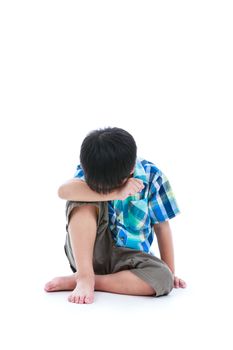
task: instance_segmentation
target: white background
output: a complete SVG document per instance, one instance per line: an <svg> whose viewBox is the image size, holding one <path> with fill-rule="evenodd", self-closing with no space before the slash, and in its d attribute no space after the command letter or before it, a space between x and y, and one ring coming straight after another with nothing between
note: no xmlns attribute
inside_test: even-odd
<svg viewBox="0 0 233 350"><path fill-rule="evenodd" d="M231 1L132 1L126 0L110 1L7 1L0 2L0 84L1 94L0 157L1 235L1 341L4 349L22 348L27 349L84 348L136 348L191 349L213 347L232 350L229 316L232 316L232 142L233 50L232 46L233 14ZM136 138L139 155L155 163L168 176L182 213L171 221L174 238L177 275L187 282L188 288L184 290L173 290L169 296L160 298L135 297L96 292L94 305L74 305L67 302L68 292L47 294L43 290L44 284L54 276L71 273L63 249L65 234L64 202L57 197L57 187L72 177L79 160L80 143L89 131L107 126L116 126L128 130Z"/></svg>

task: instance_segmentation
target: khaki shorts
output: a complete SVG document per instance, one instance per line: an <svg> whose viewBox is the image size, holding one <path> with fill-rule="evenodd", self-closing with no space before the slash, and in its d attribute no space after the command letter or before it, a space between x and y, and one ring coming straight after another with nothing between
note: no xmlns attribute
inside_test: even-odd
<svg viewBox="0 0 233 350"><path fill-rule="evenodd" d="M69 220L71 212L75 207L79 207L84 205L91 204L98 208L97 213L97 233L94 247L93 258L93 266L95 274L101 275L114 273L125 270L129 270L144 281L154 288L156 293L155 296L161 296L170 293L173 288L173 276L171 271L167 265L162 260L150 254L141 251L128 248L115 246L108 224L108 202L86 202L66 201L66 230L67 232L65 246L65 252L71 268L73 272L76 272L76 266L73 254L68 230Z"/></svg>

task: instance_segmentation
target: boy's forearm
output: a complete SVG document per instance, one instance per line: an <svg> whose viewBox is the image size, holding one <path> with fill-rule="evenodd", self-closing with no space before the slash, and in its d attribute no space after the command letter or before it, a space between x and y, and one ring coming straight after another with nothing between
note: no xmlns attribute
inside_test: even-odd
<svg viewBox="0 0 233 350"><path fill-rule="evenodd" d="M160 254L161 260L163 260L169 267L173 274L175 273L174 252L172 236L172 232L168 221L159 224L155 224L154 227L157 238Z"/></svg>
<svg viewBox="0 0 233 350"><path fill-rule="evenodd" d="M104 201L115 200L116 198L116 191L112 191L111 193L107 194L100 194L92 190L91 189L86 183L87 182L77 179L72 179L67 182L59 187L58 192L58 196L62 199L74 201L91 201L89 202L96 201Z"/></svg>

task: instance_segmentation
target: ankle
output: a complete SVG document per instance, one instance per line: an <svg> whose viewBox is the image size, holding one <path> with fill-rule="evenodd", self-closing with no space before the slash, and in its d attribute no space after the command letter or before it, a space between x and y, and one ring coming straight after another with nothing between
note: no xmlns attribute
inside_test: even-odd
<svg viewBox="0 0 233 350"><path fill-rule="evenodd" d="M82 271L78 273L77 272L76 279L89 278L94 278L95 276L93 269L92 271Z"/></svg>

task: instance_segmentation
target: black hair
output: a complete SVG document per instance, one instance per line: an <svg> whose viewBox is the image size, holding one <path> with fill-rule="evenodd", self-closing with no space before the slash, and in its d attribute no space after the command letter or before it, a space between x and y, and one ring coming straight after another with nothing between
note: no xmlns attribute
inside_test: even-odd
<svg viewBox="0 0 233 350"><path fill-rule="evenodd" d="M136 143L132 135L128 132L120 128L114 127L108 127L103 129L94 130L89 133L82 142L80 154L80 162L84 172L86 182L91 189L99 193L105 194L110 192L121 185L123 180L129 177L135 165L137 152L137 148Z"/></svg>

